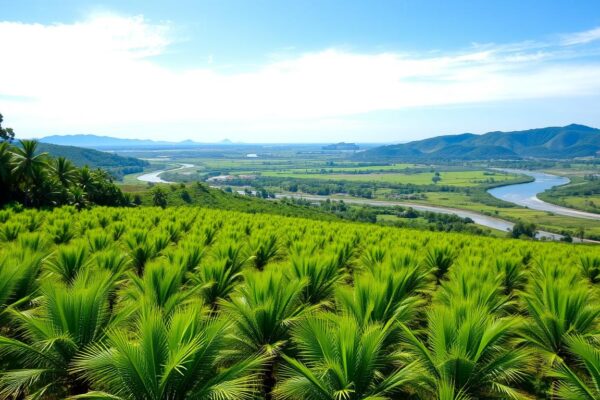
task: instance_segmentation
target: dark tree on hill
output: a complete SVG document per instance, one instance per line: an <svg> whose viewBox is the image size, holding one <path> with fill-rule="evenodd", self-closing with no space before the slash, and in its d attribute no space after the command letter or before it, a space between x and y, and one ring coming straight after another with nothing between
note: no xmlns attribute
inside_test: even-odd
<svg viewBox="0 0 600 400"><path fill-rule="evenodd" d="M514 238L518 238L523 236L531 238L534 238L537 232L536 229L536 225L533 223L526 223L519 220L514 226L511 232L510 231L510 236Z"/></svg>
<svg viewBox="0 0 600 400"><path fill-rule="evenodd" d="M6 141L11 142L14 138L15 134L12 128L4 128L2 127L3 117L1 113L0 115L0 140L2 141Z"/></svg>
<svg viewBox="0 0 600 400"><path fill-rule="evenodd" d="M167 194L161 187L157 186L152 189L152 198L153 204L154 206L158 206L164 209L167 205Z"/></svg>

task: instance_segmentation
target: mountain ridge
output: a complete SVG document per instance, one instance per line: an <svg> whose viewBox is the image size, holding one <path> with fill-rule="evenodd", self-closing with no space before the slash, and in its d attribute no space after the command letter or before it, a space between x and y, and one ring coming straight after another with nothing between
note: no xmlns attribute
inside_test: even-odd
<svg viewBox="0 0 600 400"><path fill-rule="evenodd" d="M145 147L168 146L175 146L182 145L186 146L203 144L189 139L177 142L165 141L158 141L147 139L140 139L118 138L106 135L84 134L70 134L68 135L51 135L39 138L39 142L65 146L73 146L85 148L102 149L118 147Z"/></svg>
<svg viewBox="0 0 600 400"><path fill-rule="evenodd" d="M578 124L572 124L561 127L555 127L537 128L519 131L492 131L479 135L471 133L465 133L453 135L443 135L417 141L399 144L380 146L357 154L355 158L366 159L396 159L428 161L441 160L509 159L536 158L570 158L596 156L600 151L600 129Z"/></svg>

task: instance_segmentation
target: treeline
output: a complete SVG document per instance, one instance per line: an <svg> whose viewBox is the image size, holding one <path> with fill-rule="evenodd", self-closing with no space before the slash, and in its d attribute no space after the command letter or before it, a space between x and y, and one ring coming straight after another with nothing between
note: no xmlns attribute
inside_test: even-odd
<svg viewBox="0 0 600 400"><path fill-rule="evenodd" d="M249 185L255 188L272 187L277 187L284 191L295 193L298 192L317 195L328 195L340 193L345 193L355 197L372 198L376 189L391 189L394 194L401 195L406 195L427 192L464 192L465 188L454 186L435 184L420 185L410 184L398 184L394 183L377 181L369 182L361 182L342 180L309 179L301 178L296 179L287 177L271 177L259 176L254 179L233 179L226 182L230 185L235 186L242 186Z"/></svg>
<svg viewBox="0 0 600 400"><path fill-rule="evenodd" d="M385 225L423 229L432 231L449 232L463 232L481 235L487 235L486 231L476 226L472 220L468 218L462 218L456 215L450 214L444 214L425 211L418 211L412 208L399 206L386 207L363 205L352 205L347 203L342 200L338 201L326 200L317 204L313 201L299 198L284 198L279 201L285 204L289 204L317 208L323 211L334 215L342 219L356 222L379 223ZM379 218L382 216L391 216L397 218L389 220Z"/></svg>
<svg viewBox="0 0 600 400"><path fill-rule="evenodd" d="M26 207L51 207L65 205L73 205L79 209L84 208L89 205L124 206L131 204L131 199L129 195L125 194L114 184L113 179L109 173L100 169L93 170L86 166L79 168L74 165L72 161L64 157L51 158L47 153L38 151L38 142L33 140L20 140L15 145L6 140L0 143L0 186L2 190L0 194L0 206L13 202L19 203Z"/></svg>

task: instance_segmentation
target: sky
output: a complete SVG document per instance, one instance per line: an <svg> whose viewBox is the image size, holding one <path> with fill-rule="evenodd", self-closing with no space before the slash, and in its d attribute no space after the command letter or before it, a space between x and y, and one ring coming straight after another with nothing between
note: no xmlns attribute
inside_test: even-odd
<svg viewBox="0 0 600 400"><path fill-rule="evenodd" d="M575 123L600 127L600 0L513 1L435 0L356 1L350 0L291 1L239 0L152 1L0 0L0 111L4 116L4 126L12 126L19 137L41 137L53 134L92 134L174 141L189 139L205 142L228 140L244 142L403 142L444 134L526 129Z"/></svg>

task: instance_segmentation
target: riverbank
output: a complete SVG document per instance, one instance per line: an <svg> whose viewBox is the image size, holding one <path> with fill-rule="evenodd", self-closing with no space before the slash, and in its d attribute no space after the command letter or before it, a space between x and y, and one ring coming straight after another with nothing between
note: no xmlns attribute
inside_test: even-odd
<svg viewBox="0 0 600 400"><path fill-rule="evenodd" d="M498 199L516 204L520 206L532 209L570 217L596 220L600 220L600 215L561 206L546 202L540 199L538 195L550 189L568 184L571 181L567 178L542 172L524 170L502 169L501 171L513 173L520 173L534 178L534 182L511 185L507 185L491 189L486 192Z"/></svg>
<svg viewBox="0 0 600 400"><path fill-rule="evenodd" d="M427 211L445 214L453 214L463 218L469 218L478 225L504 232L512 231L515 222L496 217L468 210L420 203L362 199L338 196L325 196L311 195L299 193L281 193L274 195L278 198L300 198L311 201L324 201L328 200L335 201L344 201L345 203L352 204L385 207L390 207L399 206L408 208L409 207L419 211ZM553 232L539 230L539 237L548 240L561 240L563 235ZM583 241L591 243L595 241L585 240ZM574 238L574 241L579 242L579 239Z"/></svg>
<svg viewBox="0 0 600 400"><path fill-rule="evenodd" d="M168 184L173 183L177 183L175 182L167 181L160 178L160 174L167 172L172 172L184 169L193 167L195 165L191 164L179 163L180 166L176 168L159 170L137 176L136 179L143 182L158 183L166 183Z"/></svg>

